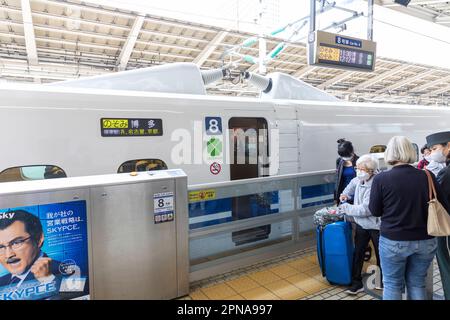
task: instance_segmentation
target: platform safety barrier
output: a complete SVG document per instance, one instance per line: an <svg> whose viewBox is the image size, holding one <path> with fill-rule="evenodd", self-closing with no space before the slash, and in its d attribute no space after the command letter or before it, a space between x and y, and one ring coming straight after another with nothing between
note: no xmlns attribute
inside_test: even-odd
<svg viewBox="0 0 450 320"><path fill-rule="evenodd" d="M315 242L315 228L312 221L313 213L320 208L333 204L335 177L335 170L322 171L274 176L261 178L193 185L188 186L189 216L190 269L190 282L221 274L226 274L231 270L245 267L265 260L313 246ZM426 279L427 295L429 299L433 299L433 274L431 266Z"/></svg>
<svg viewBox="0 0 450 320"><path fill-rule="evenodd" d="M9 182L0 184L0 295L0 300L86 299L170 299L186 295L189 291L188 223L187 200L187 177L181 169L160 171L67 178L33 181ZM22 280L14 275L27 275Z"/></svg>
<svg viewBox="0 0 450 320"><path fill-rule="evenodd" d="M312 246L315 238L312 220L313 213L319 208L333 204L335 170L321 171L224 182L193 185L188 186L190 257L190 280L194 281L259 262L266 259Z"/></svg>

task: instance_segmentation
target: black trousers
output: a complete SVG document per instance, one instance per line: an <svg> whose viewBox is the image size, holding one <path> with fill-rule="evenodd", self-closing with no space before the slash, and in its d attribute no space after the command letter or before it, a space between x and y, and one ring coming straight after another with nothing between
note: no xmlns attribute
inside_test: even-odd
<svg viewBox="0 0 450 320"><path fill-rule="evenodd" d="M377 262L377 266L381 269L380 265L379 248L379 240L380 234L379 230L364 229L355 222L355 249L353 257L352 278L353 284L362 284L362 275L361 275L363 267L366 248L368 247L370 241L371 239L374 247Z"/></svg>

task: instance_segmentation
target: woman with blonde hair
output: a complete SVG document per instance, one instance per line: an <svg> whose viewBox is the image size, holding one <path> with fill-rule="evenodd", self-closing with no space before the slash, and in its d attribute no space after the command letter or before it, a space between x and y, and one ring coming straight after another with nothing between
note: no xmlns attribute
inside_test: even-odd
<svg viewBox="0 0 450 320"><path fill-rule="evenodd" d="M424 171L414 168L411 164L416 162L417 155L412 143L404 136L395 136L389 141L385 154L385 162L392 166L391 170L380 173L374 177L372 185L369 206L372 215L381 217L379 251L383 273L383 281L384 289L383 300L401 300L403 289L406 285L408 299L415 300L426 300L426 288L425 281L428 269L434 258L437 247L437 241L433 236L429 236L427 232L428 204L429 199L428 178ZM435 177L431 175L436 188L438 200L448 209L448 204Z"/></svg>

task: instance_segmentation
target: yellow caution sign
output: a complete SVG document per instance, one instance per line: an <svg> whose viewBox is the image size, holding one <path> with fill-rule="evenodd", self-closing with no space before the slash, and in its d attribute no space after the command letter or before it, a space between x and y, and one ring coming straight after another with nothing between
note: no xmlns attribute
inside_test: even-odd
<svg viewBox="0 0 450 320"><path fill-rule="evenodd" d="M211 189L207 190L193 191L189 192L189 201L190 203L202 201L212 200L216 198L216 192L214 189Z"/></svg>

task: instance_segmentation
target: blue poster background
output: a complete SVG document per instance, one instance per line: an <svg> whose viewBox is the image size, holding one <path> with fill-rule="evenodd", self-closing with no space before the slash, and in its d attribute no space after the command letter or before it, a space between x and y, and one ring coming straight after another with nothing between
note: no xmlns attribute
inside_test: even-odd
<svg viewBox="0 0 450 320"><path fill-rule="evenodd" d="M71 299L81 297L88 297L89 292L88 265L88 246L86 206L86 201L75 201L68 202L22 207L0 209L0 213L9 212L16 210L24 210L38 217L42 226L44 237L44 241L41 252L59 264L58 269L61 273L57 286L52 293L40 294L33 293L28 295L22 294L11 294L11 288L7 286L0 287L0 300L16 300L21 298L30 300L41 299ZM67 279L71 277L70 281L76 279L81 281L82 290L67 290ZM8 270L0 263L0 277L10 277ZM78 271L76 275L71 275L64 270L72 271L75 267ZM29 284L28 287L32 286L34 284ZM2 243L0 245L6 245Z"/></svg>

